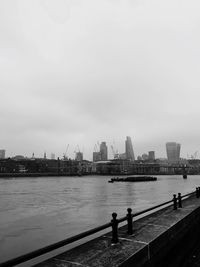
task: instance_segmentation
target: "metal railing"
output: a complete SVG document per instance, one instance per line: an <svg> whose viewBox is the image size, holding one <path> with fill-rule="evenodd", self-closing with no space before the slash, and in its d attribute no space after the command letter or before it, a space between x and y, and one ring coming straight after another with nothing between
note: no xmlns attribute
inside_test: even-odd
<svg viewBox="0 0 200 267"><path fill-rule="evenodd" d="M39 249L34 251L12 259L2 263L0 263L0 267L8 267L17 265L25 262L40 256L57 249L94 234L106 229L112 226L112 238L111 243L115 244L118 243L118 224L127 221L127 233L131 236L133 233L133 218L144 214L157 209L161 207L173 205L173 209L177 211L177 208L182 208L182 199L196 194L196 197L199 198L200 196L200 187L196 187L196 191L186 194L182 196L181 193L178 193L178 197L174 193L173 199L168 201L144 210L132 214L132 209L130 208L127 209L127 215L117 220L117 213L112 213L112 218L111 222L105 224L71 237L50 245Z"/></svg>

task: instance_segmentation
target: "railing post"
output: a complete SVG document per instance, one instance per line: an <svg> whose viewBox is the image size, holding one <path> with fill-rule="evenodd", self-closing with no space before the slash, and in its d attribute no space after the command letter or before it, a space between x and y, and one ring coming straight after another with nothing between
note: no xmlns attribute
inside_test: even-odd
<svg viewBox="0 0 200 267"><path fill-rule="evenodd" d="M182 208L182 198L181 193L178 193L178 207L181 208Z"/></svg>
<svg viewBox="0 0 200 267"><path fill-rule="evenodd" d="M112 226L112 238L111 243L115 244L119 242L118 237L118 220L116 219L117 215L117 213L112 213L112 215L113 219L111 220Z"/></svg>
<svg viewBox="0 0 200 267"><path fill-rule="evenodd" d="M130 208L128 208L127 211L128 212L127 215L128 231L128 234L131 235L133 234L133 226L132 213L131 215L132 209Z"/></svg>
<svg viewBox="0 0 200 267"><path fill-rule="evenodd" d="M177 210L177 201L176 194L174 194L173 197L173 209L176 210Z"/></svg>

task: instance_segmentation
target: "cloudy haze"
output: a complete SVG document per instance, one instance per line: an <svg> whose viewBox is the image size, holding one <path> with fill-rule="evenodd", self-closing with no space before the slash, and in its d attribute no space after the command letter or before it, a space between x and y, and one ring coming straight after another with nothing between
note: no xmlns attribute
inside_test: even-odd
<svg viewBox="0 0 200 267"><path fill-rule="evenodd" d="M90 159L96 142L107 141L110 146L114 140L116 148L123 152L125 136L131 135L136 156L154 149L157 157L166 157L165 144L168 140L182 143L181 156L185 157L200 149L200 75L200 2L196 0L164 0L100 0L0 0L0 116L0 148L5 148L7 156L19 154L30 156L34 151L36 156L42 156L45 150L48 156L52 152L61 157L69 143L69 154L72 158L77 145L84 150L85 158Z"/></svg>

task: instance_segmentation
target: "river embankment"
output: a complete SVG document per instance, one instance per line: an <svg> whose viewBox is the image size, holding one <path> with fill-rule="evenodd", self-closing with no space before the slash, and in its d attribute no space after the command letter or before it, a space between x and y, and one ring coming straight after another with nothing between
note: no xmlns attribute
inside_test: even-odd
<svg viewBox="0 0 200 267"><path fill-rule="evenodd" d="M174 209L173 205L153 213L138 220L133 222L133 232L130 234L127 233L128 229L126 225L118 229L117 241L113 242L113 233L110 232L88 242L63 253L39 264L35 265L36 267L63 266L68 267L77 265L78 266L119 267L127 267L131 266L140 267L148 267L152 266L157 267L176 267L183 266L188 257L199 242L199 238L198 237L200 233L199 225L200 221L200 200L194 195L182 202L182 207Z"/></svg>

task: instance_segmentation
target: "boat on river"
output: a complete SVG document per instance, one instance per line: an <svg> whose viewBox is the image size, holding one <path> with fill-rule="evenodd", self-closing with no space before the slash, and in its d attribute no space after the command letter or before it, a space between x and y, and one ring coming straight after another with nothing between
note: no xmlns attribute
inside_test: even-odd
<svg viewBox="0 0 200 267"><path fill-rule="evenodd" d="M112 179L108 181L109 183L118 182L141 182L152 181L156 181L157 179L157 177L149 176L131 176L133 177L120 178L118 177L114 178L110 178Z"/></svg>

